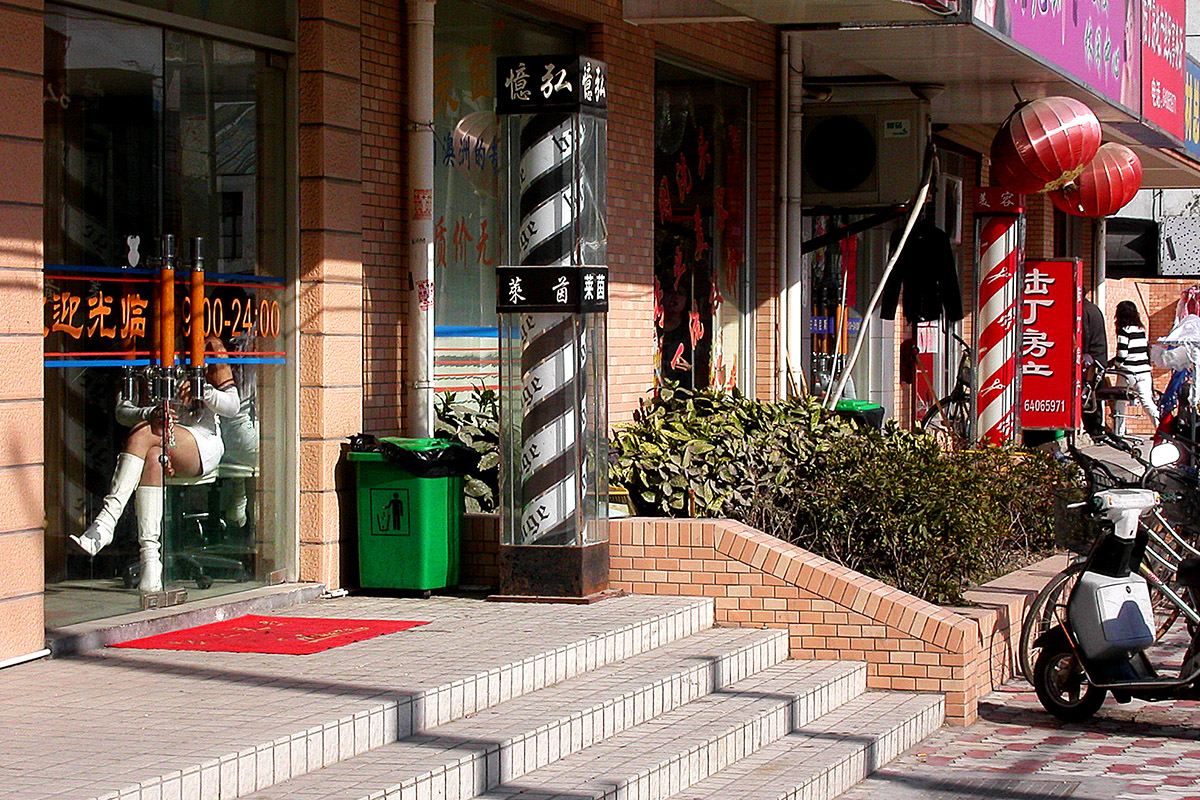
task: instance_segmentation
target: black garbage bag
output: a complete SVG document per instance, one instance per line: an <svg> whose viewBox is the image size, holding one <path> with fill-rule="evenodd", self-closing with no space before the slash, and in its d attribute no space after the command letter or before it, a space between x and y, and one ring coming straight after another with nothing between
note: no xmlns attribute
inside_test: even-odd
<svg viewBox="0 0 1200 800"><path fill-rule="evenodd" d="M359 433L349 437L351 449L358 452L378 452L389 462L418 478L438 478L462 476L468 473L478 461L478 454L472 449L453 441L438 439L408 439L392 437L380 438L368 433Z"/></svg>

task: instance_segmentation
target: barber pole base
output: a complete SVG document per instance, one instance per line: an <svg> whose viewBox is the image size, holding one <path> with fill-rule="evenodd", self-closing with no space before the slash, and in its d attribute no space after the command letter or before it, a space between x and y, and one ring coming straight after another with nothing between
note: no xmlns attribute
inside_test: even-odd
<svg viewBox="0 0 1200 800"><path fill-rule="evenodd" d="M499 580L501 593L486 598L491 601L544 602L588 604L624 593L609 589L609 547L607 541L583 546L539 546L501 545L499 553Z"/></svg>

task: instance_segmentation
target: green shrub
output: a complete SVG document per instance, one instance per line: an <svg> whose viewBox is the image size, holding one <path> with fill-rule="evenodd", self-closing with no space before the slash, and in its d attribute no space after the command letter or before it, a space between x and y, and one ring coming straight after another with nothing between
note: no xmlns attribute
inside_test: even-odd
<svg viewBox="0 0 1200 800"><path fill-rule="evenodd" d="M826 447L835 437L848 435L854 430L848 422L825 416L814 400L802 399L769 404L750 399L736 392L695 391L668 385L635 412L633 422L613 432L610 480L625 486L637 513L659 516L730 516L734 509L748 507L773 485L787 485L813 456L813 450Z"/></svg>
<svg viewBox="0 0 1200 800"><path fill-rule="evenodd" d="M973 451L943 451L929 435L903 431L891 424L882 432L856 430L840 418L827 416L812 398L769 404L740 397L670 388L640 410L632 423L616 431L612 479L626 486L637 513L673 516L730 517L936 603L960 602L964 588L997 575L1052 545L1053 494L1072 481L1046 453L1009 448L989 448Z"/></svg>
<svg viewBox="0 0 1200 800"><path fill-rule="evenodd" d="M465 510L471 513L493 513L499 508L499 400L497 391L480 386L473 390L468 401L460 401L456 393L446 393L439 396L436 403L435 435L439 438L458 442L474 450L479 456L478 462L464 478Z"/></svg>

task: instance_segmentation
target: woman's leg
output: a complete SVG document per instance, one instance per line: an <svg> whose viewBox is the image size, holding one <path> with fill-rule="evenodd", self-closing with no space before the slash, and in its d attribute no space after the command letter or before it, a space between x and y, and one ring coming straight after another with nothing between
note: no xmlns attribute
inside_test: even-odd
<svg viewBox="0 0 1200 800"><path fill-rule="evenodd" d="M161 457L163 451L160 440L147 448L142 481L135 495L135 511L137 520L140 560L141 564L139 590L145 592L162 592L162 556L161 549L162 521L164 507L162 462ZM170 464L174 474L183 477L193 477L200 474L201 461L198 448L192 434L183 427L176 427L175 432L175 447L170 449Z"/></svg>
<svg viewBox="0 0 1200 800"><path fill-rule="evenodd" d="M1154 426L1156 430L1160 419L1158 408L1153 395L1153 385L1151 375L1147 374L1137 376L1134 387L1140 401L1151 418Z"/></svg>

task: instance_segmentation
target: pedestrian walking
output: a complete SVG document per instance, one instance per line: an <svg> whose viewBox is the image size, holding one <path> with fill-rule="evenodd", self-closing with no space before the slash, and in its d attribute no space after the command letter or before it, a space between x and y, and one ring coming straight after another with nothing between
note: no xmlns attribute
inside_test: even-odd
<svg viewBox="0 0 1200 800"><path fill-rule="evenodd" d="M1156 429L1159 421L1159 413L1154 397L1147 335L1136 306L1132 301L1121 301L1116 308L1115 324L1117 337L1116 355L1109 366L1124 371L1124 379L1150 417ZM1114 404L1114 433L1119 436L1125 436L1125 424L1128 401L1118 399Z"/></svg>

